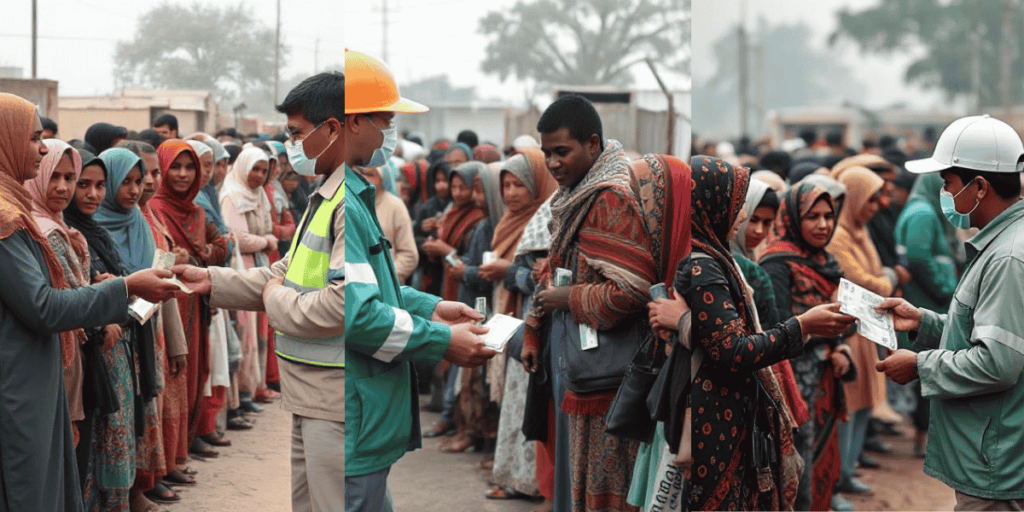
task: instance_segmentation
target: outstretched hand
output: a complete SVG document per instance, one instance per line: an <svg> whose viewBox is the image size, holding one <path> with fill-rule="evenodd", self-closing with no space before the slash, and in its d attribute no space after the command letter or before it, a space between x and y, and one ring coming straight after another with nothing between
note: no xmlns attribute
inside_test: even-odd
<svg viewBox="0 0 1024 512"><path fill-rule="evenodd" d="M177 265L169 269L176 275L183 284L195 293L204 295L208 295L211 291L212 286L208 270L190 265Z"/></svg>
<svg viewBox="0 0 1024 512"><path fill-rule="evenodd" d="M160 269L147 269L138 271L126 277L125 281L129 295L136 296L155 304L161 303L175 296L175 292L180 290L176 283L168 280L174 275L171 271Z"/></svg>
<svg viewBox="0 0 1024 512"><path fill-rule="evenodd" d="M920 309L914 306L904 299L900 298L889 298L874 308L876 311L883 312L889 311L893 314L894 326L895 330L901 332L914 331L919 329L922 317L922 313Z"/></svg>

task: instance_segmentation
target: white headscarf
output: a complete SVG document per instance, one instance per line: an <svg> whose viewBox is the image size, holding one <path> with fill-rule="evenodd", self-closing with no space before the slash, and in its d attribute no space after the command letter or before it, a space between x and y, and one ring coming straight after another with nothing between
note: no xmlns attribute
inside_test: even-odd
<svg viewBox="0 0 1024 512"><path fill-rule="evenodd" d="M262 186L250 188L248 184L248 175L252 168L260 161L269 162L269 156L262 150L255 147L250 147L245 149L240 153L226 179L219 196L222 204L230 199L239 213L254 211L260 213L260 217L266 216L267 225L270 225L270 205Z"/></svg>

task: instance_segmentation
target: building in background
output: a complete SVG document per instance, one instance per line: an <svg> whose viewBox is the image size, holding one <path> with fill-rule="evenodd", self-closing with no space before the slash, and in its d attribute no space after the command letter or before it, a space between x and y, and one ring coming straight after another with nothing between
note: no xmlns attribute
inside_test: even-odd
<svg viewBox="0 0 1024 512"><path fill-rule="evenodd" d="M182 136L199 131L214 132L223 127L218 125L219 118L218 105L209 91L199 90L167 90L124 88L115 96L72 96L59 98L60 134L62 139L67 140L84 137L86 130L94 123L105 122L125 127L130 131L140 131L150 128L154 120L161 115L169 113L178 118L179 128L178 133Z"/></svg>

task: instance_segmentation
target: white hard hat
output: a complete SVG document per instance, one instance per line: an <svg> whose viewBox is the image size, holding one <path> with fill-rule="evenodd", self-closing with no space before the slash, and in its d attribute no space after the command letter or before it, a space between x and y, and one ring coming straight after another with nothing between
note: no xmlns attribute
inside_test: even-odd
<svg viewBox="0 0 1024 512"><path fill-rule="evenodd" d="M918 174L937 172L953 167L960 167L984 172L1007 173L1015 173L1024 172L1024 162L1019 161L1024 152L1024 146L1019 135L1006 123L987 115L958 118L944 130L938 140L931 158L909 161L904 165L908 171Z"/></svg>

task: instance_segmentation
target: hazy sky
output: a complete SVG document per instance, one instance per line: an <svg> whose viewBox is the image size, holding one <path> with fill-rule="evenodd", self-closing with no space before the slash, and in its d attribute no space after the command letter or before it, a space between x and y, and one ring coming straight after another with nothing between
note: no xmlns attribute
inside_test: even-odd
<svg viewBox="0 0 1024 512"><path fill-rule="evenodd" d="M59 93L66 96L104 94L112 92L114 87L114 54L117 42L134 40L138 17L167 0L137 0L112 2L100 0L37 0L38 52L38 78L59 80ZM339 0L281 0L281 41L291 47L290 58L281 65L281 79L300 73L313 74L316 40L320 38L318 64L322 67L343 62L344 39L341 32L342 4ZM0 29L0 66L22 67L26 78L31 76L31 0L4 0L4 28ZM243 0L243 4L268 28L274 28L276 14L276 0ZM180 5L191 5L190 1Z"/></svg>
<svg viewBox="0 0 1024 512"><path fill-rule="evenodd" d="M506 101L523 102L527 88L512 77L503 82L495 75L484 75L480 70L488 40L486 36L478 33L479 21L491 11L510 9L518 0L386 0L389 8L389 41L388 64L400 82L410 82L443 73L448 74L452 85L458 87L476 86L480 97L498 97ZM359 2L348 0L344 25L347 47L381 58L383 26L381 10L384 0L367 0ZM639 64L630 69L634 72L634 85L639 88L657 89L658 85L645 64ZM670 88L686 89L690 83L679 76L671 76L659 69Z"/></svg>
<svg viewBox="0 0 1024 512"><path fill-rule="evenodd" d="M694 22L692 39L694 82L698 84L714 74L717 65L713 60L713 45L735 26L740 18L741 6L746 3L748 29L756 28L759 17L763 17L769 26L783 24L794 25L802 23L810 30L815 47L823 51L828 48L827 40L838 24L837 12L842 6L856 12L879 4L880 0L748 0L693 0ZM939 91L926 91L916 86L910 87L904 84L903 77L911 57L900 54L881 56L861 54L853 42L847 37L840 47L832 50L837 59L853 70L866 89L864 106L871 108L888 106L901 101L915 107L925 109L934 107L945 110L951 107Z"/></svg>

